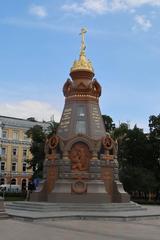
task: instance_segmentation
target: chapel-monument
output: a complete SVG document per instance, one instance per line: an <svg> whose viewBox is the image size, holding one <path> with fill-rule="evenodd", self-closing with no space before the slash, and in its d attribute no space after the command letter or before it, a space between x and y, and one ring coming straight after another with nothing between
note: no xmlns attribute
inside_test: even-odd
<svg viewBox="0 0 160 240"><path fill-rule="evenodd" d="M57 134L47 140L45 149L46 157L44 164L44 172L43 180L40 186L31 196L31 201L65 202L103 203L112 202L129 202L130 199L128 194L124 190L122 185L119 180L118 175L117 148L117 144L105 130L105 129L99 106L99 98L101 95L101 86L98 81L94 78L94 70L91 61L86 58L85 49L86 51L85 38L86 30L84 27L81 31L81 45L79 59L74 62L70 70L70 75L71 79L67 79L63 87L63 93L65 97L65 103Z"/></svg>

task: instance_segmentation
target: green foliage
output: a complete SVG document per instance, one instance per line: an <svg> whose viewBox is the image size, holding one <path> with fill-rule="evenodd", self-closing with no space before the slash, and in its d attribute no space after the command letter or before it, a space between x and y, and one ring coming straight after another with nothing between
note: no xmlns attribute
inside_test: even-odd
<svg viewBox="0 0 160 240"><path fill-rule="evenodd" d="M119 127L114 129L114 131L113 135L115 139L122 140L124 136L125 136L128 131L128 124L126 123L121 123Z"/></svg>
<svg viewBox="0 0 160 240"><path fill-rule="evenodd" d="M103 120L106 132L110 132L114 129L115 125L113 122L112 118L110 116L106 115L102 115Z"/></svg>
<svg viewBox="0 0 160 240"><path fill-rule="evenodd" d="M147 192L145 193L152 192L156 192L158 187L158 183L156 178L153 172L148 169L141 167L128 167L120 170L120 178L124 185L125 190L129 192L139 191L140 192Z"/></svg>
<svg viewBox="0 0 160 240"><path fill-rule="evenodd" d="M149 121L150 135L151 137L160 138L160 113L158 116L152 115L149 117Z"/></svg>
<svg viewBox="0 0 160 240"><path fill-rule="evenodd" d="M27 163L30 163L30 167L32 167L34 173L34 177L40 177L42 176L43 164L43 163L45 156L44 148L45 144L46 136L44 131L41 125L36 125L35 126L28 130L26 133L27 136L32 139L32 143L30 149L31 152L33 157L32 156L32 160L29 162Z"/></svg>
<svg viewBox="0 0 160 240"><path fill-rule="evenodd" d="M119 157L119 159L123 166L123 160L127 159L127 162L125 162L125 165L127 165L135 167L141 167L145 165L144 161L146 157L146 153L147 141L146 135L142 132L142 130L136 127L135 126L133 130L128 130L123 139L120 146L121 153Z"/></svg>
<svg viewBox="0 0 160 240"><path fill-rule="evenodd" d="M39 142L40 142L44 141L45 137L45 134L43 130L42 126L38 125L36 125L30 129L26 132L26 135L30 138L32 138L32 141Z"/></svg>
<svg viewBox="0 0 160 240"><path fill-rule="evenodd" d="M149 137L151 145L152 151L152 158L155 163L157 162L157 165L160 166L160 114L157 116L153 115L149 117L149 123L150 133ZM160 169L157 167L156 166L157 171L156 173L158 176L160 182L159 171Z"/></svg>
<svg viewBox="0 0 160 240"><path fill-rule="evenodd" d="M32 154L32 158L33 159L25 161L29 164L29 168L32 168L34 173L33 176L33 178L38 177L42 178L43 168L43 164L45 157L45 151L44 153L46 139L51 136L51 135L56 133L56 128L57 130L58 123L52 122L50 124L49 122L49 126L47 130L48 131L44 131L43 127L39 125L36 125L27 131L26 134L28 137L32 139L32 143L30 149L30 150Z"/></svg>
<svg viewBox="0 0 160 240"><path fill-rule="evenodd" d="M33 122L37 122L34 117L30 117L28 118L26 119Z"/></svg>
<svg viewBox="0 0 160 240"><path fill-rule="evenodd" d="M56 134L59 124L59 123L52 121L54 122L49 122L49 125L47 130L48 134L48 138L49 137L54 134Z"/></svg>
<svg viewBox="0 0 160 240"><path fill-rule="evenodd" d="M152 115L149 119L150 133L148 134L144 134L142 129L140 129L136 126L132 129L128 129L128 123L121 123L119 127L114 129L113 134L114 139L118 140L118 159L120 171L120 178L125 188L129 192L137 191L146 193L149 192L158 192L160 189L160 129L160 115L156 116Z"/></svg>

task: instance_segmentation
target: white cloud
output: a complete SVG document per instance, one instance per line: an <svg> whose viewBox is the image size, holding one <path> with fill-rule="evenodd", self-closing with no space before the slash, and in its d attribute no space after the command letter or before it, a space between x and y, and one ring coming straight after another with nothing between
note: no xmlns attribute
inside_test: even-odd
<svg viewBox="0 0 160 240"><path fill-rule="evenodd" d="M108 8L107 3L105 0L85 0L83 3L83 7L87 10L93 12L95 12L99 14L104 13L107 9Z"/></svg>
<svg viewBox="0 0 160 240"><path fill-rule="evenodd" d="M46 8L44 6L38 5L31 5L30 10L29 8L29 13L36 16L43 18L47 16L48 15L47 12Z"/></svg>
<svg viewBox="0 0 160 240"><path fill-rule="evenodd" d="M117 3L119 6L119 10L122 6L122 9L125 8L127 9L140 7L145 5L152 6L160 6L160 0L113 0L111 1L114 9L114 5L115 7ZM107 1L109 0L105 0Z"/></svg>
<svg viewBox="0 0 160 240"><path fill-rule="evenodd" d="M71 5L67 4L63 5L62 8L64 11L69 12L79 13L83 14L87 13L87 10L82 6L76 3L72 3L74 4L69 4Z"/></svg>
<svg viewBox="0 0 160 240"><path fill-rule="evenodd" d="M107 1L105 0L84 0L80 3L76 3L72 2L71 4L64 4L62 7L62 9L68 12L82 13L83 14L94 13L101 14L107 11Z"/></svg>
<svg viewBox="0 0 160 240"><path fill-rule="evenodd" d="M33 117L37 120L42 121L44 120L49 121L51 117L51 116L55 115L54 116L55 121L59 121L60 119L61 114L51 105L47 103L43 102L30 100L25 100L27 101L18 102L0 103L0 115L22 118L27 119L25 118Z"/></svg>
<svg viewBox="0 0 160 240"><path fill-rule="evenodd" d="M111 12L128 10L135 11L135 8L141 7L145 5L152 6L160 6L160 0L81 0L81 2L77 3L74 2L76 1L72 1L71 3L66 4L62 6L62 9L68 12L73 12L85 14L89 14L91 13L102 14L107 12Z"/></svg>
<svg viewBox="0 0 160 240"><path fill-rule="evenodd" d="M144 31L148 31L152 26L152 24L150 20L145 17L147 16L141 15L136 15L135 18L136 26L134 27L135 29L138 28L142 29Z"/></svg>

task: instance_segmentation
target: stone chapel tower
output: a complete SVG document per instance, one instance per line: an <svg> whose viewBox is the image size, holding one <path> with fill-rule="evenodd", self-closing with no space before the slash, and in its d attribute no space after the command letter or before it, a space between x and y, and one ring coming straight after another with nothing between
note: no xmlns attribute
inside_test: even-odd
<svg viewBox="0 0 160 240"><path fill-rule="evenodd" d="M91 61L86 58L85 47L85 37L86 29L81 29L81 46L79 59L73 63L70 72L71 79L67 79L63 87L63 91L65 98L65 103L57 134L53 136L47 141L46 148L46 157L44 165L44 179L38 191L32 194L32 200L37 200L53 202L87 202L91 203L124 202L129 202L129 195L123 190L123 187L118 178L117 145L110 136L106 134L104 125L99 106L99 98L101 95L101 87L99 83L94 77L94 72Z"/></svg>

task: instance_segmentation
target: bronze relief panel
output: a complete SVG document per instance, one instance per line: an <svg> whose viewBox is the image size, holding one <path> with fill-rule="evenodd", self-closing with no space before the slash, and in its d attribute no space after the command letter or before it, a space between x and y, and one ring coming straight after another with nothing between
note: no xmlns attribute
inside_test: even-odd
<svg viewBox="0 0 160 240"><path fill-rule="evenodd" d="M81 142L79 142L75 143L72 147L70 152L69 153L69 158L71 161L72 166L72 170L73 172L78 171L88 171L89 167L89 162L91 158L91 154L88 147L85 143Z"/></svg>

